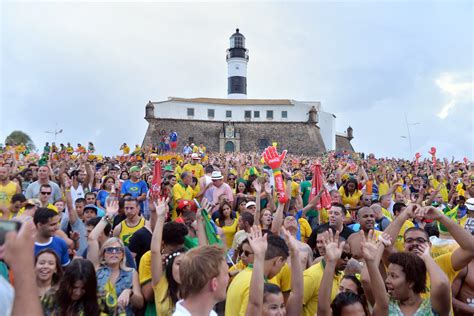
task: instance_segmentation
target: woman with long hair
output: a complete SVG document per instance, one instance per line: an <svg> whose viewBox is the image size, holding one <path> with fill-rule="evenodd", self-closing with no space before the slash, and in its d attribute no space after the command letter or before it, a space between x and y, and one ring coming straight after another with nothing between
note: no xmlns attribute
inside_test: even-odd
<svg viewBox="0 0 474 316"><path fill-rule="evenodd" d="M222 229L225 239L225 244L227 249L232 248L233 239L238 229L238 221L235 216L232 210L231 204L228 202L224 202L220 204L218 211L219 216L216 222Z"/></svg>
<svg viewBox="0 0 474 316"><path fill-rule="evenodd" d="M103 180L102 185L100 190L98 193L96 201L97 205L98 206L104 208L106 207L106 202L107 198L111 193L115 191L115 180L112 176L108 176Z"/></svg>
<svg viewBox="0 0 474 316"><path fill-rule="evenodd" d="M40 251L35 257L35 263L36 283L39 290L39 295L41 299L46 293L52 289L55 290L57 289L57 285L62 276L63 271L61 265L58 255L51 248L47 248Z"/></svg>
<svg viewBox="0 0 474 316"><path fill-rule="evenodd" d="M362 191L358 189L358 181L354 178L349 178L342 187L339 188L339 193L341 194L342 204L346 206L346 209L352 213L356 211L359 207L359 202L362 195ZM355 216L352 217L355 218Z"/></svg>
<svg viewBox="0 0 474 316"><path fill-rule="evenodd" d="M97 293L97 282L95 270L93 264L87 259L75 259L66 267L63 275L59 283L56 291L51 290L43 296L42 300L44 315L49 316L60 316L79 315L98 316L103 309L100 308Z"/></svg>
<svg viewBox="0 0 474 316"><path fill-rule="evenodd" d="M111 201L107 206L107 213L96 226L88 236L88 253L87 257L91 260L96 269L97 283L97 289L99 293L105 297L108 308L113 312L124 312L128 315L133 315L133 308L139 309L143 307L144 301L141 291L137 272L133 269L126 266L125 253L125 247L121 239L114 237L105 241L99 249L99 244L98 239L108 223L111 219L118 211L118 201Z"/></svg>
<svg viewBox="0 0 474 316"><path fill-rule="evenodd" d="M271 210L266 208L262 210L260 216L260 225L262 229L263 230L270 230L271 228L273 217Z"/></svg>

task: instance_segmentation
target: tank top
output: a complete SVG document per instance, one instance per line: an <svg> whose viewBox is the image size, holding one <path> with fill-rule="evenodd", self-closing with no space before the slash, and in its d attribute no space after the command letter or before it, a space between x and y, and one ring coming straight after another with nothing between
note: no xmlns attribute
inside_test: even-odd
<svg viewBox="0 0 474 316"><path fill-rule="evenodd" d="M3 206L9 207L10 205L12 196L17 193L17 185L15 182L11 181L6 184L8 185L1 185L0 183L0 205L5 205Z"/></svg>
<svg viewBox="0 0 474 316"><path fill-rule="evenodd" d="M139 220L138 224L133 227L129 227L126 223L126 220L124 220L120 223L121 227L121 231L119 237L124 243L125 247L129 245L129 241L131 237L134 233L145 225L145 219L142 217L140 217L140 222Z"/></svg>

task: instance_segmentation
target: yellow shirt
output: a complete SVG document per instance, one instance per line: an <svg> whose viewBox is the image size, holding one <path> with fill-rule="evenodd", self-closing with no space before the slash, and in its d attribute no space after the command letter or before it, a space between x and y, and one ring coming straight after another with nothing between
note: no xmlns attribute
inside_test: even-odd
<svg viewBox="0 0 474 316"><path fill-rule="evenodd" d="M446 185L446 181L442 181L441 184L441 188L439 192L441 194L443 201L447 202L448 200L448 193L449 195ZM431 182L431 186L435 189L437 188L440 183L440 182L431 176L430 180Z"/></svg>
<svg viewBox="0 0 474 316"><path fill-rule="evenodd" d="M134 233L145 225L145 220L142 216L139 221L138 224L133 227L129 227L126 223L126 219L121 222L120 221L121 228L120 235L119 233L119 238L123 241L125 246L128 246L130 238L131 238Z"/></svg>
<svg viewBox="0 0 474 316"><path fill-rule="evenodd" d="M233 221L232 225L228 226L220 226L219 219L217 219L217 223L221 228L225 237L225 242L227 250L228 249L232 248L232 245L235 234L238 230L238 220L235 218Z"/></svg>
<svg viewBox="0 0 474 316"><path fill-rule="evenodd" d="M268 282L276 285L280 287L280 288L283 293L291 291L291 270L290 266L286 263L285 264L277 275L268 281Z"/></svg>
<svg viewBox="0 0 474 316"><path fill-rule="evenodd" d="M292 181L291 186L291 196L292 198L296 198L297 197L299 193L298 194L299 188L299 184L296 182Z"/></svg>
<svg viewBox="0 0 474 316"><path fill-rule="evenodd" d="M159 282L153 287L155 303L157 315L171 315L172 313L173 306L170 298L164 299L167 295L168 283L166 277L163 275ZM151 263L151 251L147 251L141 258L139 266L139 278L140 286L152 281Z"/></svg>
<svg viewBox="0 0 474 316"><path fill-rule="evenodd" d="M172 213L172 218L173 220L177 218L176 208L178 203L178 200L185 199L183 200L188 200L192 201L195 196L195 192L194 189L190 186L185 187L184 185L180 183L176 183L173 187L173 203L174 207Z"/></svg>
<svg viewBox="0 0 474 316"><path fill-rule="evenodd" d="M303 303L303 307L302 316L313 316L316 314L318 306L318 297L320 285L323 276L325 264L323 260L307 269L303 273L304 286ZM338 292L340 282L344 274L340 273L335 275L334 276L331 294L331 301L335 298Z"/></svg>
<svg viewBox="0 0 474 316"><path fill-rule="evenodd" d="M384 181L385 182L379 183L378 184L379 197L380 197L388 193L389 189L389 187L388 183Z"/></svg>
<svg viewBox="0 0 474 316"><path fill-rule="evenodd" d="M465 198L465 190L463 188L463 183L459 183L458 185L457 183L456 190L457 191L459 196L464 196Z"/></svg>
<svg viewBox="0 0 474 316"><path fill-rule="evenodd" d="M251 278L252 274L252 268L247 267L234 278L232 282L229 286L227 291L227 295L225 309L225 316L241 316L245 315L248 303L250 287Z"/></svg>
<svg viewBox="0 0 474 316"><path fill-rule="evenodd" d="M460 271L455 271L452 265L452 252L434 258L434 260L443 271L445 273L449 280L450 284L452 284L454 280L459 272ZM429 274L427 272L426 285L426 291L425 293L421 293L422 298L425 299L430 297L431 286Z"/></svg>
<svg viewBox="0 0 474 316"><path fill-rule="evenodd" d="M347 205L348 204L353 208L357 207L358 204L361 196L362 196L362 191L358 190L356 191L351 195L346 195L344 189L344 187L340 187L339 189L340 195L341 193L342 203L343 205Z"/></svg>
<svg viewBox="0 0 474 316"><path fill-rule="evenodd" d="M140 260L139 268L138 273L139 271L139 279L140 285L146 284L146 283L150 282L152 278L151 267L151 251L146 251L148 252L144 253Z"/></svg>
<svg viewBox="0 0 474 316"><path fill-rule="evenodd" d="M310 236L312 232L312 229L308 221L304 218L300 218L298 221L300 227L301 239L302 242L306 242L307 240Z"/></svg>
<svg viewBox="0 0 474 316"><path fill-rule="evenodd" d="M241 261L243 260L239 260L236 264L230 267L228 271L230 272L228 273L238 270L243 271L246 267L246 265ZM235 277L236 276L234 276L230 278L229 283L230 284Z"/></svg>
<svg viewBox="0 0 474 316"><path fill-rule="evenodd" d="M407 229L408 229L415 226L414 225L411 221L406 220L402 226L400 230L394 245L398 252L403 252L404 250L404 235Z"/></svg>
<svg viewBox="0 0 474 316"><path fill-rule="evenodd" d="M194 165L193 165L189 163L185 165L184 166L182 169L183 172L189 172L193 175L192 176L197 178L198 179L203 176L204 176L204 170L202 165L198 163L197 163Z"/></svg>
<svg viewBox="0 0 474 316"><path fill-rule="evenodd" d="M382 211L383 215L392 221L393 219L392 214L386 209L382 207Z"/></svg>
<svg viewBox="0 0 474 316"><path fill-rule="evenodd" d="M11 199L17 192L18 185L14 182L13 181L9 181L6 185L1 185L0 183L0 205L3 205L8 208L9 207L11 203Z"/></svg>

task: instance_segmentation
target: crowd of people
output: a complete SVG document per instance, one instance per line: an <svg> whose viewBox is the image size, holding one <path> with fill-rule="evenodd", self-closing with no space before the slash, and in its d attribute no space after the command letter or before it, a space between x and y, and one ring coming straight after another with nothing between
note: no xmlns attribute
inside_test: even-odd
<svg viewBox="0 0 474 316"><path fill-rule="evenodd" d="M177 133L163 131L162 138L156 147L130 149L126 143L121 146L122 154L113 158L97 154L93 144L83 147L45 145L42 155L26 152L22 145L3 147L0 151L0 315L318 315L474 315L474 165L466 158L462 161L437 159L433 152L431 159L387 159L357 153L329 152L319 156L292 155L272 146L259 153L209 153L203 144L176 149ZM9 229L19 222L19 231Z"/></svg>

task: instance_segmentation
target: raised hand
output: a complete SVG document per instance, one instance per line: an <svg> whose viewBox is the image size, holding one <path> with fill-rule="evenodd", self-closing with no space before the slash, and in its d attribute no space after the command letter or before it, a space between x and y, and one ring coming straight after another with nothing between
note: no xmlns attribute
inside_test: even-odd
<svg viewBox="0 0 474 316"><path fill-rule="evenodd" d="M264 186L264 189L267 194L270 195L272 191L272 188L269 182L266 182Z"/></svg>
<svg viewBox="0 0 474 316"><path fill-rule="evenodd" d="M106 214L109 216L114 216L118 213L119 207L119 203L117 199L111 198L106 200Z"/></svg>
<svg viewBox="0 0 474 316"><path fill-rule="evenodd" d="M197 211L201 212L203 210L210 211L212 207L211 203L205 198L203 198L201 202L201 208Z"/></svg>
<svg viewBox="0 0 474 316"><path fill-rule="evenodd" d="M251 227L251 231L249 237L248 236L249 243L255 255L257 256L259 255L264 257L267 247L267 234L266 234L262 236L262 234L261 230L258 226L254 225L255 226Z"/></svg>
<svg viewBox="0 0 474 316"><path fill-rule="evenodd" d="M377 247L378 249L377 239L373 230L370 230L367 239L365 236L364 232L360 230L361 239L362 237L362 252L363 258L367 261L373 261L376 259L377 255Z"/></svg>
<svg viewBox="0 0 474 316"><path fill-rule="evenodd" d="M440 220L444 214L443 213L443 212L436 208L432 206L425 206L415 211L415 215L419 216L425 219L432 220Z"/></svg>
<svg viewBox="0 0 474 316"><path fill-rule="evenodd" d="M64 183L66 190L70 190L72 186L72 181L71 179L67 177L64 182Z"/></svg>
<svg viewBox="0 0 474 316"><path fill-rule="evenodd" d="M324 237L324 242L326 251L325 258L329 263L329 261L333 262L337 262L341 257L345 243L344 241L340 242L339 241L339 232L336 232L336 234L333 233L332 230L329 230L325 238Z"/></svg>
<svg viewBox="0 0 474 316"><path fill-rule="evenodd" d="M423 243L425 244L418 244L418 247L414 250L415 254L419 256L420 258L425 259L429 257L430 259L431 257L431 249L428 243Z"/></svg>
<svg viewBox="0 0 474 316"><path fill-rule="evenodd" d="M253 185L257 193L258 192L260 193L262 188L260 182L259 183L258 179L254 181L253 180Z"/></svg>
<svg viewBox="0 0 474 316"><path fill-rule="evenodd" d="M161 198L163 199L158 199L154 204L156 211L157 216L160 217L166 217L166 216L168 209L168 199Z"/></svg>
<svg viewBox="0 0 474 316"><path fill-rule="evenodd" d="M299 249L297 240L283 227L282 226L281 231L282 231L286 242L289 249L290 253L294 254L298 254L299 253Z"/></svg>

